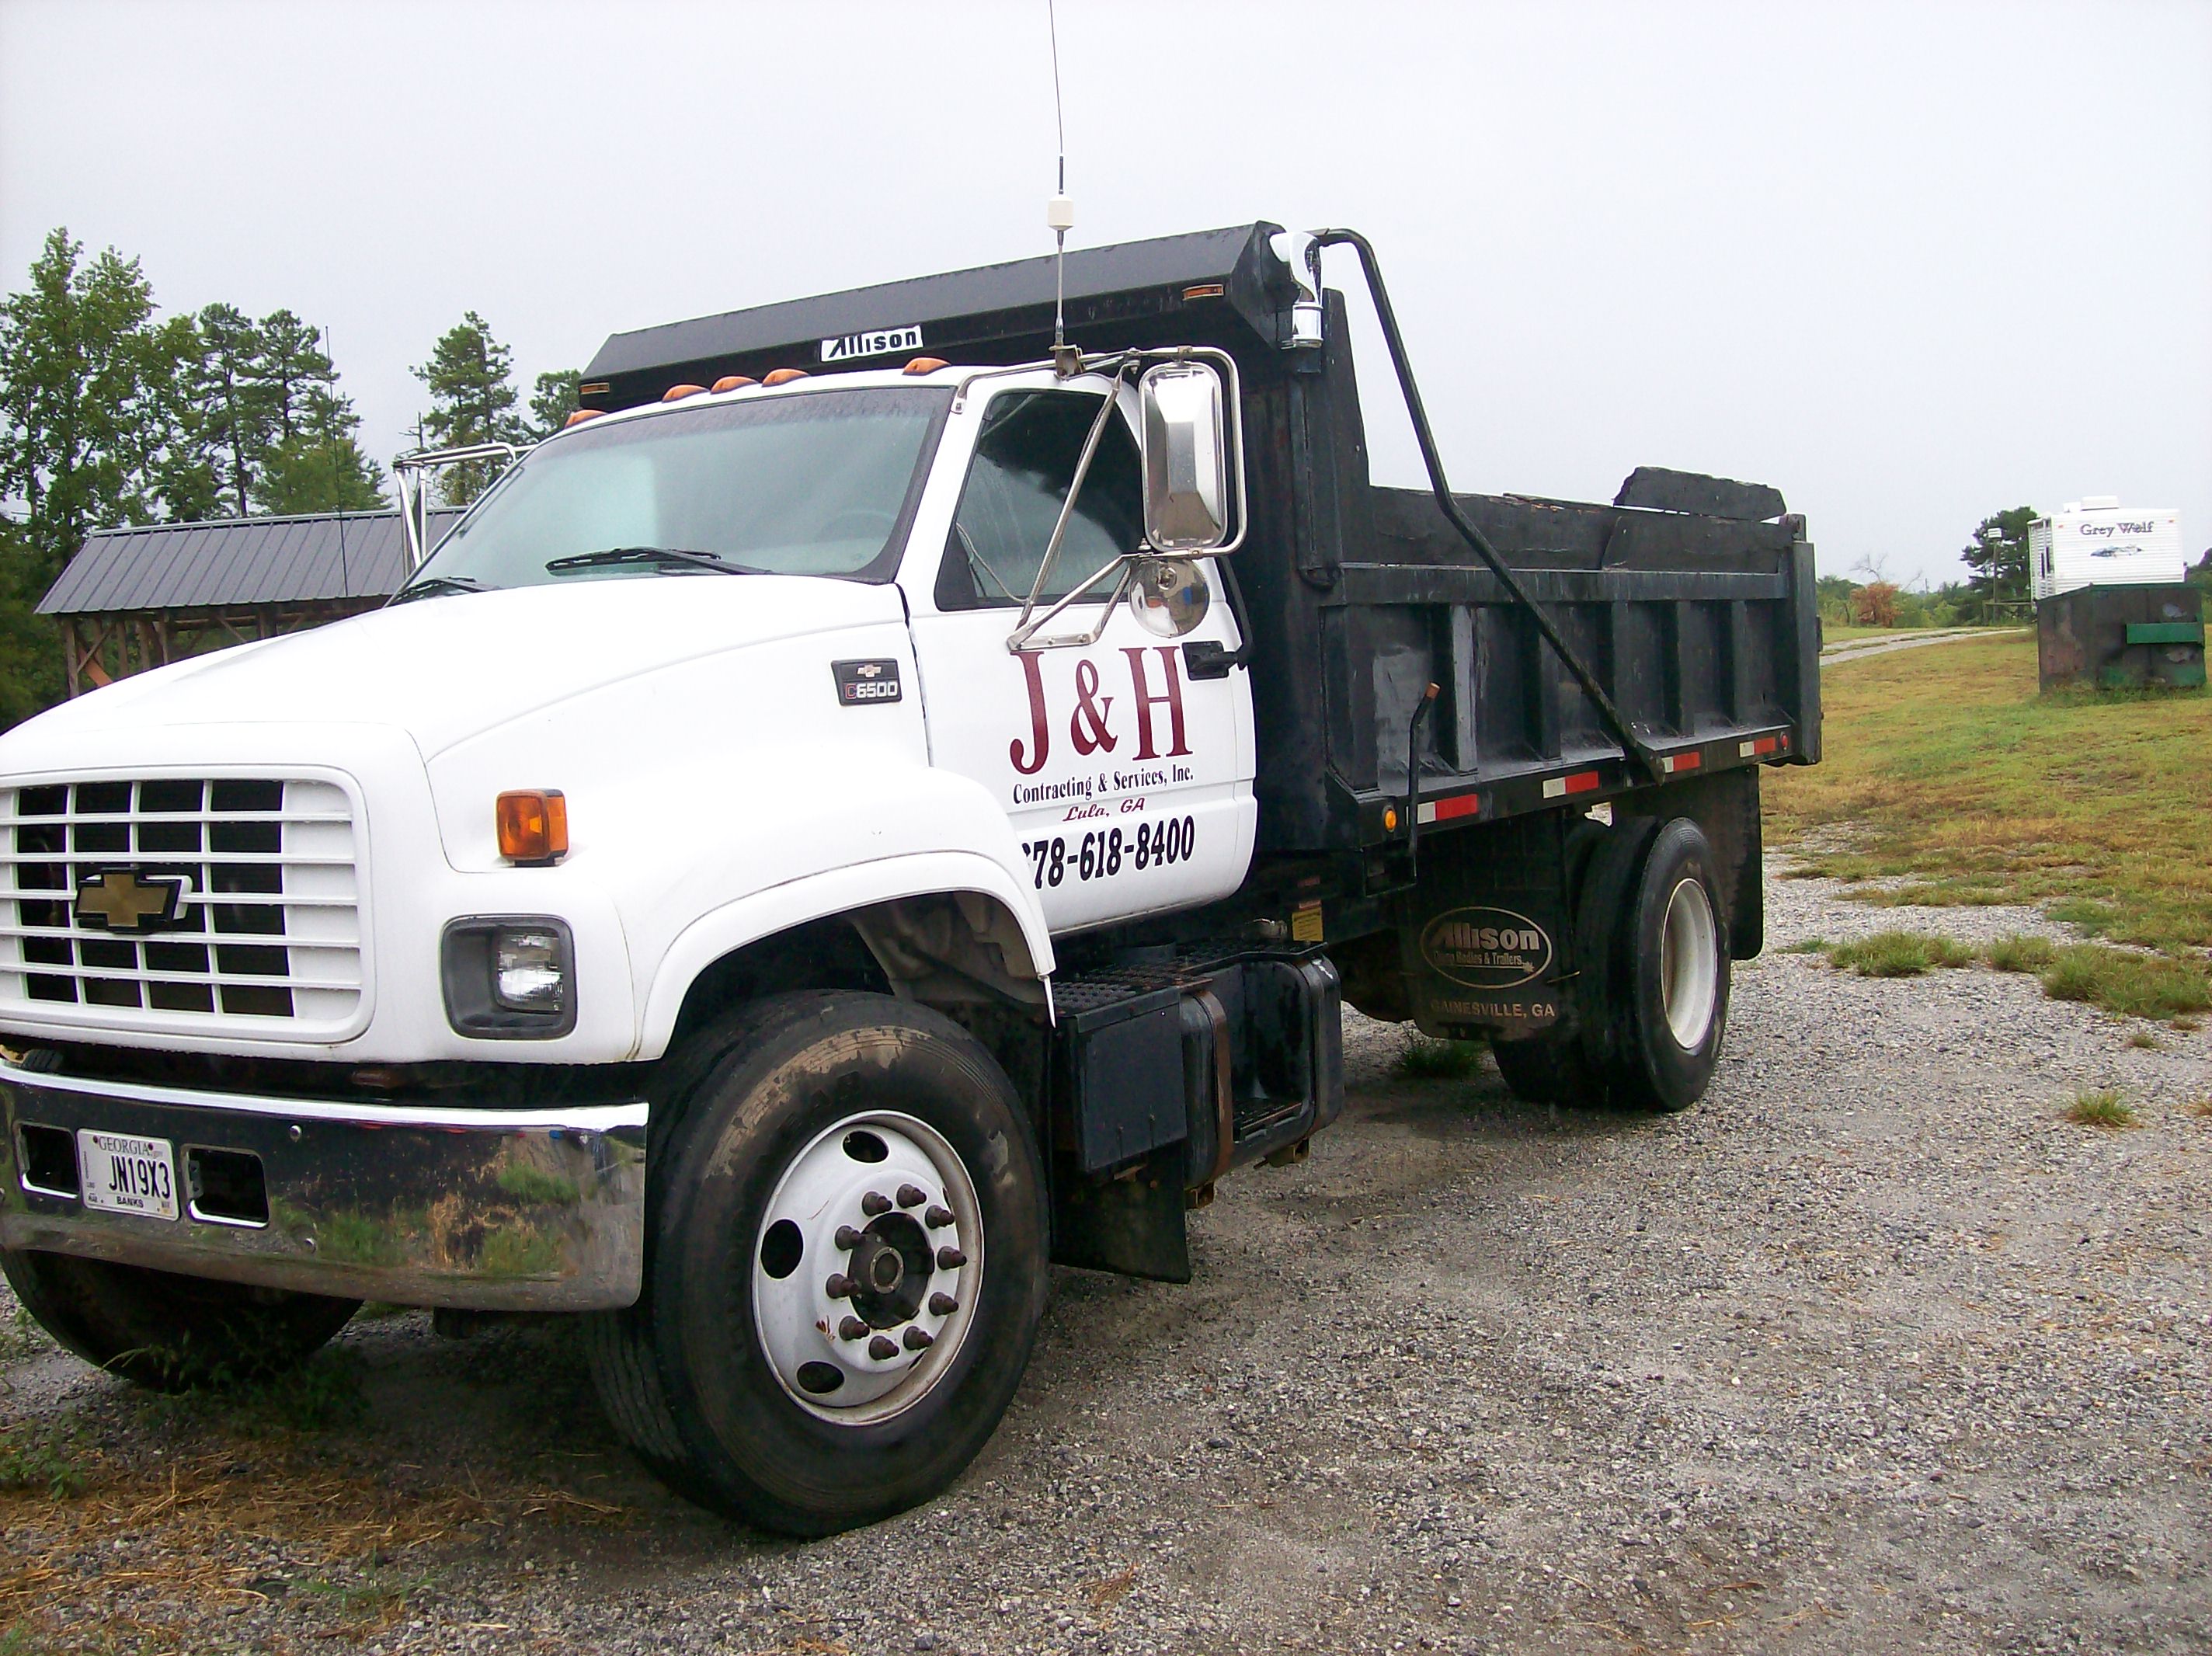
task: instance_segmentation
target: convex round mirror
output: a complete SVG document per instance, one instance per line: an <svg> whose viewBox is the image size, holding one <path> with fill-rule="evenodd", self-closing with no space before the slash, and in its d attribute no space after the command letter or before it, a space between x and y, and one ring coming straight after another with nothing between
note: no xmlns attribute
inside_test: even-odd
<svg viewBox="0 0 2212 1656"><path fill-rule="evenodd" d="M1147 631L1164 638L1179 637L1193 630L1204 618L1210 606L1210 591L1202 566L1190 558L1140 559L1129 592L1128 604L1133 615Z"/></svg>
<svg viewBox="0 0 2212 1656"><path fill-rule="evenodd" d="M1197 361L1161 363L1148 369L1139 380L1140 431L1146 539L1156 551L1174 553L1204 553L1222 546L1229 539L1229 450L1222 380L1214 367Z"/></svg>

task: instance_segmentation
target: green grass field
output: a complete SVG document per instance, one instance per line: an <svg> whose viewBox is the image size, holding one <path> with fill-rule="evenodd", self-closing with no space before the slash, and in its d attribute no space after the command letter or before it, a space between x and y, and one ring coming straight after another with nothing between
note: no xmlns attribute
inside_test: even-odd
<svg viewBox="0 0 2212 1656"><path fill-rule="evenodd" d="M1875 901L1920 904L2034 904L2113 941L2150 947L2201 969L2212 946L2212 697L2204 692L2038 696L2034 638L2019 635L1898 652L1836 666L1823 674L1825 761L1817 767L1769 771L1765 789L1770 842L1803 858L1808 872L1850 880L1901 877L1902 886L1869 896Z"/></svg>

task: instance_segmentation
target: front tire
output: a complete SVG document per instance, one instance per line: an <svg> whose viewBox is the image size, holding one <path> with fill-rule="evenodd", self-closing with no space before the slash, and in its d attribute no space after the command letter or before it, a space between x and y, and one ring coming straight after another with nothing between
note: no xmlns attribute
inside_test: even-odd
<svg viewBox="0 0 2212 1656"><path fill-rule="evenodd" d="M173 1393L202 1386L263 1381L292 1369L337 1334L357 1310L360 1301L203 1279L135 1266L40 1251L0 1250L0 1270L27 1311L58 1342L87 1361L149 1389Z"/></svg>
<svg viewBox="0 0 2212 1656"><path fill-rule="evenodd" d="M1042 1166L1014 1088L986 1048L940 1014L882 995L817 992L764 1002L671 1059L671 1073L697 1073L653 1153L646 1290L636 1307L597 1318L591 1344L593 1374L618 1430L667 1482L701 1503L774 1531L812 1537L873 1521L929 1499L959 1474L994 1433L1023 1373L1044 1307L1048 1277Z"/></svg>

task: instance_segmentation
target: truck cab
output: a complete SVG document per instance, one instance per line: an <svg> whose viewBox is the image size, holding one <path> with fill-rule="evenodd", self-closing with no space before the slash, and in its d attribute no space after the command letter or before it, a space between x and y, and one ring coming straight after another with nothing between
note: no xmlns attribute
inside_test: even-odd
<svg viewBox="0 0 2212 1656"><path fill-rule="evenodd" d="M593 364L579 417L504 472L380 612L177 664L79 699L0 738L1 1264L28 1309L76 1351L151 1385L185 1386L298 1361L368 1298L462 1313L572 1314L612 1420L648 1464L708 1504L796 1534L861 1523L934 1494L986 1440L1021 1377L1054 1262L1187 1279L1184 1217L1234 1166L1297 1157L1342 1106L1341 1002L1495 1044L1509 1080L1528 1096L1680 1109L1702 1092L1725 1032L1728 959L1756 950L1757 766L1818 756L1810 548L1771 490L1662 473L1626 508L1474 502L1437 485L1435 511L1368 485L1340 299L1322 290L1316 244L1261 225L1071 260L1076 320L1109 349L1042 348L1039 260L616 337Z"/></svg>

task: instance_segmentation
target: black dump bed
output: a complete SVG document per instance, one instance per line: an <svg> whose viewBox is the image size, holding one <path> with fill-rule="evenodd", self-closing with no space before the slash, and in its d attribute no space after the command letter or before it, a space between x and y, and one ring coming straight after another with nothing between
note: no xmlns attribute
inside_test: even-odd
<svg viewBox="0 0 2212 1656"><path fill-rule="evenodd" d="M1279 227L1263 223L1073 253L1066 258L1067 338L1087 350L1183 344L1218 346L1236 357L1242 379L1251 520L1245 545L1230 560L1249 626L1263 852L1343 850L1389 841L1407 806L1408 754L1417 754L1421 821L1439 829L1613 795L1655 781L1766 763L1811 763L1819 754L1818 629L1812 547L1774 490L1649 468L1633 473L1612 506L1489 496L1455 496L1617 709L1645 752L1629 755L1525 607L1457 532L1429 492L1371 487L1342 295L1328 293L1322 348L1289 347L1295 281L1270 245ZM611 338L586 371L585 406L619 408L655 399L671 386L793 366L816 372L890 366L918 354L988 364L1042 359L1051 341L1054 271L1048 256L705 318ZM1431 682L1440 693L1417 729L1413 715Z"/></svg>

